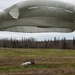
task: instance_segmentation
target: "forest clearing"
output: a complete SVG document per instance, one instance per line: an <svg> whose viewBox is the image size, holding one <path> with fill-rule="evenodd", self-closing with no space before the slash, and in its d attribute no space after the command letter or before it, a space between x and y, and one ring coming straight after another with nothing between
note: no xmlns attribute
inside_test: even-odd
<svg viewBox="0 0 75 75"><path fill-rule="evenodd" d="M0 48L0 74L3 75L64 75L62 74L67 75L75 75L75 50L59 49L26 49L14 48L16 49L12 48ZM34 60L35 64L26 66L18 66L25 62L28 61L32 61L30 60Z"/></svg>

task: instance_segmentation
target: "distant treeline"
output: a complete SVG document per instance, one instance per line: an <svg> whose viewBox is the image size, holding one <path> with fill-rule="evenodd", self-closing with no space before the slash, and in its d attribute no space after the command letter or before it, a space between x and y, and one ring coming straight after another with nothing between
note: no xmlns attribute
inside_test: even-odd
<svg viewBox="0 0 75 75"><path fill-rule="evenodd" d="M50 40L38 41L33 38L27 39L18 40L14 40L10 39L12 40L5 39L1 39L0 42L0 47L3 48L50 48L54 49L52 48L59 49L75 49L75 38L74 36L73 40L66 40L66 38L65 38L61 40L56 39L56 38L55 36L54 40Z"/></svg>

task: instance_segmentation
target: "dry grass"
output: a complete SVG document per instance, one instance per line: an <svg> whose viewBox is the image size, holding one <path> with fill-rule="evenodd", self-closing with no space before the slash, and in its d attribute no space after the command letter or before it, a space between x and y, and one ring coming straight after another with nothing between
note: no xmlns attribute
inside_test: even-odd
<svg viewBox="0 0 75 75"><path fill-rule="evenodd" d="M75 50L57 50L45 49L41 50L43 49L0 49L0 75L75 75ZM36 64L34 65L33 65L26 67L19 67L20 64L26 61L30 61L28 60L34 60Z"/></svg>

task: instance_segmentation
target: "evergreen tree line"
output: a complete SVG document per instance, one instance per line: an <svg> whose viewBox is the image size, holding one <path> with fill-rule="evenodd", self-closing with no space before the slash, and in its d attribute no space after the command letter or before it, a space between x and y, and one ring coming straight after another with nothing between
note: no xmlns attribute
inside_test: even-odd
<svg viewBox="0 0 75 75"><path fill-rule="evenodd" d="M0 47L3 48L46 48L59 49L75 49L75 38L74 36L73 40L66 40L66 38L65 38L61 40L56 39L56 37L54 37L54 40L50 40L38 41L33 38L26 39L18 40L14 40L10 39L12 40L5 39L1 39L0 42Z"/></svg>

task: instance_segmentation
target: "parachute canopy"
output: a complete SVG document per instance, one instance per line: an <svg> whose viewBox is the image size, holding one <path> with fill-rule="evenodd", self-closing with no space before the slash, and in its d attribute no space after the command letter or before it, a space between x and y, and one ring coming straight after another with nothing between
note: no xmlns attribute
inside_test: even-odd
<svg viewBox="0 0 75 75"><path fill-rule="evenodd" d="M0 13L0 30L3 31L21 32L33 33L46 32L73 32L75 29L75 6L71 4L56 0L26 0L28 1L23 1L16 4L8 8L1 12Z"/></svg>

